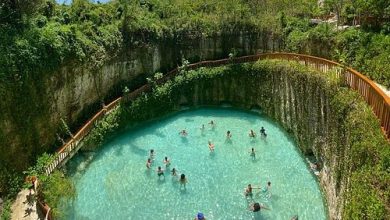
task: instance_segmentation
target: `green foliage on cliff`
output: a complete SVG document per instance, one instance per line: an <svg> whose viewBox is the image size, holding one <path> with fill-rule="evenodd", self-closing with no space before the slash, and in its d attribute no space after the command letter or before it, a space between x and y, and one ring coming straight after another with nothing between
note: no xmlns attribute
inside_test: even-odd
<svg viewBox="0 0 390 220"><path fill-rule="evenodd" d="M155 118L179 109L179 101L185 96L189 105L218 104L221 98L231 101L235 106L248 107L255 103L259 103L266 113L277 120L294 135L302 150L309 153L313 151L319 160L326 163L334 179L336 193L342 198L338 201L345 207L342 216L346 219L387 219L390 215L389 211L390 173L390 145L381 131L379 122L372 111L359 94L349 89L343 87L341 82L331 73L326 76L322 73L311 70L298 64L278 61L261 61L254 64L232 65L213 68L201 68L197 70L185 72L164 84L155 86L150 93L144 94L132 102L121 105L115 112L115 124L120 128ZM102 142L113 130L104 131L104 125L99 125L91 133L92 137L99 136L94 145L99 146ZM282 96L286 97L285 91L293 91L294 99L296 103L295 107L288 106ZM222 88L217 86L224 85L221 95L212 89L216 86L218 92ZM104 124L112 120L107 117L97 124ZM292 87L285 87L285 78ZM290 119L286 119L286 115L290 115ZM321 117L325 117L323 125ZM323 111L324 116L318 113ZM317 99L323 97L322 101Z"/></svg>

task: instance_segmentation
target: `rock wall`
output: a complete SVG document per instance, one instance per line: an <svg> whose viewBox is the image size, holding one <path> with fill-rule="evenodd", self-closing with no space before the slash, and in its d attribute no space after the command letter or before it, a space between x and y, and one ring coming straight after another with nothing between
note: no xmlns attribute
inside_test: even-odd
<svg viewBox="0 0 390 220"><path fill-rule="evenodd" d="M279 49L277 41L272 40L268 33L258 34L239 32L241 33L227 34L223 33L210 37L197 37L189 36L166 39L132 48L125 48L98 70L92 69L86 64L81 64L75 61L66 63L58 70L48 73L33 73L23 76L15 76L15 84L0 84L0 93L3 99L0 105L0 157L0 174L2 169L13 169L20 172L35 162L35 156L49 150L54 150L60 146L62 141L68 138L67 126L74 132L96 112L100 109L103 103L108 103L122 94L122 90L126 85L131 90L143 85L146 77L151 75L157 71L165 71L175 68L184 58L192 62L209 59L226 58L230 52L240 55ZM61 119L68 125L64 126Z"/></svg>
<svg viewBox="0 0 390 220"><path fill-rule="evenodd" d="M210 79L198 80L180 91L171 93L183 94L173 99L179 104L176 108L182 105L196 106L209 105L219 105L227 102L239 108L250 109L254 107L260 107L264 113L273 118L295 137L302 152L307 155L314 155L321 164L320 181L327 202L330 219L341 219L348 175L348 145L344 146L342 142L344 133L332 111L331 99L338 88L333 88L321 74L301 73L297 71L291 73L281 70L275 66L275 69L261 72L245 73L238 69L239 74L224 74L218 77Z"/></svg>

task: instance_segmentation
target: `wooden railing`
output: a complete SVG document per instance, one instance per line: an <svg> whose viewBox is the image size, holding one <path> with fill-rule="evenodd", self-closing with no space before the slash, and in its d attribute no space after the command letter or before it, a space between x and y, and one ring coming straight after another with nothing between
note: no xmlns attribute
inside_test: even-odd
<svg viewBox="0 0 390 220"><path fill-rule="evenodd" d="M229 64L236 63L254 62L261 59L278 59L291 61L295 61L315 69L321 72L326 73L330 71L335 72L337 77L343 80L346 85L360 93L366 101L372 108L379 120L386 137L390 140L390 98L372 81L360 73L339 63L321 58L306 55L289 53L266 53L261 54L232 58L218 60L204 61L188 65L187 69L191 70L203 67L214 67ZM103 116L117 106L122 102L128 102L133 100L143 93L151 91L151 86L147 84L122 97L118 98L109 104L105 106L90 119L86 123L72 138L57 151L57 155L55 159L46 169L46 174L49 175L57 168L61 166L69 160L79 149L81 145L79 144L82 140L91 130L94 126L96 122L100 120ZM172 78L180 72L179 67L163 75L165 76L156 83L161 84ZM47 210L51 210L46 208L43 212L48 215Z"/></svg>
<svg viewBox="0 0 390 220"><path fill-rule="evenodd" d="M262 54L208 61L203 61L188 65L187 69L191 70L201 67L214 67L228 64L237 63L253 62L262 59L277 59L295 61L325 73L332 71L337 73L337 77L341 78L346 85L359 92L370 106L372 107L374 112L379 119L382 127L388 139L390 139L390 98L372 81L360 73L350 68L345 67L339 63L321 58L305 55L289 53L270 53L266 54ZM121 102L127 102L133 100L141 94L151 90L151 86L147 84L122 97L118 98L106 106L93 116L70 140L57 151L57 156L53 163L48 166L46 170L46 174L49 175L58 167L63 165L68 160L79 150L79 144L94 126L95 122L99 120L108 112L117 106ZM156 82L160 84L175 76L180 70L177 68L164 75L164 77Z"/></svg>

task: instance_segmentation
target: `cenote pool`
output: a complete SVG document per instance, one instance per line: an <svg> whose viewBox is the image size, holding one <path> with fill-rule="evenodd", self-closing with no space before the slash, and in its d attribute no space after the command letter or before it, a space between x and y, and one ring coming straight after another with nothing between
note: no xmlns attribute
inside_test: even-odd
<svg viewBox="0 0 390 220"><path fill-rule="evenodd" d="M294 143L282 129L266 117L254 113L224 108L202 108L183 111L175 114L120 133L115 138L100 149L89 163L85 162L85 156L75 157L70 163L71 174L76 185L77 195L74 200L68 204L66 219L193 219L198 212L203 212L207 219L289 219L296 214L301 219L327 219L324 203L318 183L308 168ZM158 178L156 171L157 166L161 166L165 169L163 162L165 155L172 160L169 169L175 168L187 176L188 182L184 190L176 178L171 176L169 171L165 171L165 177ZM245 198L244 188L250 183L256 187L265 187L268 180L272 183L270 194L256 189L252 198ZM255 213L248 211L248 204L253 201L259 202L270 209ZM154 149L156 153L152 169L146 169L146 163L150 149ZM260 138L259 131L262 125L266 130L267 138ZM211 154L208 146L209 139L215 146L215 152ZM257 133L256 138L249 138L248 133L251 128ZM251 158L250 151L252 147L256 149L256 159ZM227 141L226 136L227 129L231 131L232 135L231 141ZM185 138L178 134L183 129L187 130L188 134ZM217 126L208 124L212 119ZM201 129L203 123L206 129Z"/></svg>

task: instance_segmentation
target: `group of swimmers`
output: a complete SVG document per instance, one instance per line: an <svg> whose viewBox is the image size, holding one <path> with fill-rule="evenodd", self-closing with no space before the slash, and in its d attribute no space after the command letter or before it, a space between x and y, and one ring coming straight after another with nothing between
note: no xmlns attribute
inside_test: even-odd
<svg viewBox="0 0 390 220"><path fill-rule="evenodd" d="M258 189L263 193L268 193L267 197L270 198L271 196L271 183L269 180L264 188L260 187L252 187L251 183L250 185L249 183L248 185L244 192L244 196L247 198L248 197L252 198L253 194L253 189ZM271 210L258 202L255 202L248 206L249 211L258 212L262 209Z"/></svg>
<svg viewBox="0 0 390 220"><path fill-rule="evenodd" d="M151 149L150 152L149 157L147 160L146 165L147 169L150 169L152 166L153 160L154 162L155 154L154 149ZM158 166L156 170L157 175L159 178L160 179L161 177L165 178L165 170L160 166ZM182 173L179 178L179 183L180 181L181 186L186 187L187 179L184 173ZM171 165L171 161L170 160L166 155L163 160L163 162L165 165L166 169L169 169L169 166ZM178 170L174 168L172 168L171 173L172 177L176 177L178 176L177 171L178 173Z"/></svg>
<svg viewBox="0 0 390 220"><path fill-rule="evenodd" d="M260 134L262 138L266 138L267 136L267 134L264 128L265 127L261 127L260 132ZM256 133L251 129L248 135L250 136L248 137L254 138L256 137Z"/></svg>

